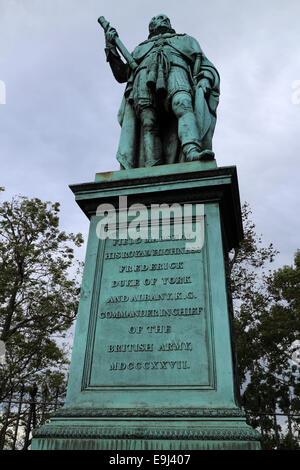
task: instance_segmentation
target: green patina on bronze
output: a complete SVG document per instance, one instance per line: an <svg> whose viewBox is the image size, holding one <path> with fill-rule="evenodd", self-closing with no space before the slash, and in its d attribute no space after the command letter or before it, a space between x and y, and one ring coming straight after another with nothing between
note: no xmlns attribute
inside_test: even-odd
<svg viewBox="0 0 300 470"><path fill-rule="evenodd" d="M260 449L260 435L246 424L245 413L240 409L233 328L233 318L228 269L228 252L239 244L243 235L236 167L218 168L211 148L219 94L219 74L204 55L195 39L185 34L176 34L166 15L158 15L149 22L149 37L130 54L104 18L98 20L105 30L107 59L117 80L127 84L119 115L122 128L117 157L121 165L121 171L97 173L94 181L70 186L79 206L91 221L65 406L51 417L51 422L34 431L32 449L188 450L197 449ZM171 222L166 213L155 220L169 226L171 238L99 238L99 204L116 210L120 227L124 211L123 199L126 195L127 207L143 204L147 231L150 227L152 205L176 205L183 211L187 203L195 210L201 206L203 242L195 251L188 250L185 236L176 238L174 234L178 228L185 232L186 223L178 212ZM195 228L195 215L188 222ZM126 58L126 64L121 60L118 51Z"/></svg>
<svg viewBox="0 0 300 470"><path fill-rule="evenodd" d="M98 174L95 181L71 186L78 204L91 221L66 401L64 407L53 415L50 423L35 431L32 449L259 449L259 434L246 424L245 416L239 407L231 326L231 312L226 273L226 253L242 239L242 229L236 171L234 167L203 169L201 160L191 163L165 165L160 173L157 167L113 172L108 180L106 174ZM185 239L155 240L99 240L96 233L99 219L96 215L97 207L104 202L118 207L118 197L127 195L128 205L139 203L149 207L154 203L204 204L205 240L202 248L194 252L185 251Z"/></svg>
<svg viewBox="0 0 300 470"><path fill-rule="evenodd" d="M172 28L169 18L165 15L156 15L150 22L148 39L136 47L131 56L121 43L114 28L110 27L103 17L98 18L105 31L107 60L117 81L121 83L127 82L125 93L118 115L118 119L122 129L116 158L124 169L199 160L213 159L212 140L216 122L216 110L218 105L220 81L218 72L214 66L206 57L196 39L186 34L177 34ZM128 63L124 63L119 56L116 45L118 45Z"/></svg>

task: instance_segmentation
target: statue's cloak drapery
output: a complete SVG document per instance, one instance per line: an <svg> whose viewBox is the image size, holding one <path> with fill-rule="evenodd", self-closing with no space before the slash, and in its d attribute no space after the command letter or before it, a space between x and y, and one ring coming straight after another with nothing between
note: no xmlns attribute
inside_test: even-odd
<svg viewBox="0 0 300 470"><path fill-rule="evenodd" d="M164 41L183 56L190 70L190 77L193 90L193 105L202 143L202 149L212 149L212 138L216 121L216 111L219 100L219 75L215 67L204 55L197 41L193 38L185 34L163 34ZM133 106L128 98L132 90L134 78L134 71L129 78L118 115L118 120L122 128L117 155L118 162L126 169L145 166L143 142L143 131ZM177 126L177 120L170 110L162 118L160 123L164 157L164 164L176 163L184 161L184 157L178 137ZM137 46L132 55L135 60L139 65L155 45L155 37ZM194 84L203 78L208 78L213 86L205 97L203 90ZM195 75L195 62L201 53L201 62Z"/></svg>

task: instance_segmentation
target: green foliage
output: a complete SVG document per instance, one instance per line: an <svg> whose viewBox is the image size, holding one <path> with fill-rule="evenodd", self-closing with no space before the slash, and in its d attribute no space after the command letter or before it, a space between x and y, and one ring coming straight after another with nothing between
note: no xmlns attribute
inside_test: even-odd
<svg viewBox="0 0 300 470"><path fill-rule="evenodd" d="M246 203L243 208L243 218L245 238L240 247L231 253L230 260L235 316L235 331L239 368L240 382L242 386L242 393L246 399L246 407L252 417L251 424L259 428L263 424L266 435L264 440L268 448L273 448L280 437L283 447L288 441L288 437L284 438L285 428L279 423L275 424L270 413L300 413L300 399L299 366L292 359L295 348L295 341L299 339L300 323L300 251L296 253L294 266L287 266L273 272L269 268L277 253L272 244L267 247L263 246L262 239L255 233L255 226L251 220L251 212L249 207ZM266 413L260 420L254 415L258 412ZM292 428L297 429L296 419L293 419Z"/></svg>
<svg viewBox="0 0 300 470"><path fill-rule="evenodd" d="M67 234L59 229L59 203L43 202L36 198L17 197L0 204L0 338L6 345L6 362L0 368L0 383L1 389L0 398L7 398L9 390L12 386L16 387L23 382L47 383L52 387L54 382L62 385L65 380L65 370L68 363L68 349L63 342L75 318L80 286L77 278L81 268L74 257L74 245L79 247L83 242L81 234Z"/></svg>

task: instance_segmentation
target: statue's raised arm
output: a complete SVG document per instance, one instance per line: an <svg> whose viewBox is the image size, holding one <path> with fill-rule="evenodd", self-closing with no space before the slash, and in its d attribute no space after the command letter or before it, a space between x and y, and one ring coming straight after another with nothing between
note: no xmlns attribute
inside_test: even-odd
<svg viewBox="0 0 300 470"><path fill-rule="evenodd" d="M116 30L101 16L98 21L105 30L106 45L105 49L107 60L117 81L121 83L127 82L127 84L118 117L122 129L117 156L122 168L133 168L189 161L214 159L212 148L212 141L216 120L216 113L219 97L219 75L213 64L206 58L196 39L186 34L177 34L172 28L169 18L161 13L150 20L148 39L137 46L131 55L127 50L119 38ZM127 62L120 58L119 51Z"/></svg>
<svg viewBox="0 0 300 470"><path fill-rule="evenodd" d="M113 47L111 48L117 47L123 56L126 60L131 69L134 70L138 67L134 60L132 56L119 38L116 29L110 26L110 25L103 16L102 16L98 18L98 23L102 26L105 32L106 42L108 47Z"/></svg>

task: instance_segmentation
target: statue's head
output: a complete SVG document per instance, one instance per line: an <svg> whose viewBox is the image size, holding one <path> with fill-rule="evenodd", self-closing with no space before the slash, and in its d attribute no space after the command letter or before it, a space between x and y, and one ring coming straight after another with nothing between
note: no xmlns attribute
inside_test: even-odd
<svg viewBox="0 0 300 470"><path fill-rule="evenodd" d="M172 28L170 20L167 16L163 14L159 14L159 15L154 16L151 20L149 24L149 37L150 37L156 34L164 32L170 32L174 33L175 32Z"/></svg>

